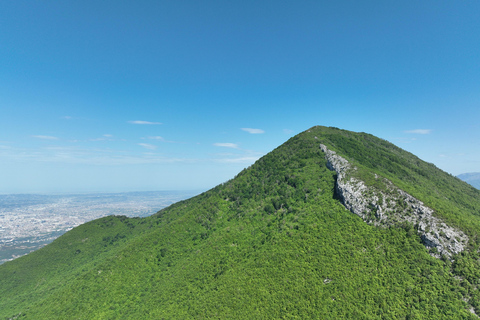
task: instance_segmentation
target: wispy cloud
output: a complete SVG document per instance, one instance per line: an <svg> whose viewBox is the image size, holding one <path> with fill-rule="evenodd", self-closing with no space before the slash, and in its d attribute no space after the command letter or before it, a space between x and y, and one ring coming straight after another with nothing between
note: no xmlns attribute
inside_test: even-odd
<svg viewBox="0 0 480 320"><path fill-rule="evenodd" d="M237 144L233 143L216 143L213 145L221 147L229 148L233 151L231 152L224 152L215 154L213 160L218 163L231 164L252 164L262 156L265 153L252 150L244 149L240 148ZM235 151L232 150L233 148Z"/></svg>
<svg viewBox="0 0 480 320"><path fill-rule="evenodd" d="M288 129L283 129L283 131L285 134L289 134L289 135L294 133L294 130Z"/></svg>
<svg viewBox="0 0 480 320"><path fill-rule="evenodd" d="M79 164L98 165L126 165L149 164L174 163L197 163L203 161L215 161L212 159L208 160L192 158L182 158L163 156L152 153L138 154L122 150L94 148L64 147L48 147L50 148L33 149L0 149L0 159L3 161L10 161L28 163L41 162Z"/></svg>
<svg viewBox="0 0 480 320"><path fill-rule="evenodd" d="M439 158L443 158L458 159L456 160L464 158L468 155L464 153L449 153L447 154L443 153L438 155Z"/></svg>
<svg viewBox="0 0 480 320"><path fill-rule="evenodd" d="M241 128L241 130L245 131L251 134L261 134L265 133L265 131L261 129L249 128Z"/></svg>
<svg viewBox="0 0 480 320"><path fill-rule="evenodd" d="M229 158L221 159L217 159L214 161L221 163L240 163L251 164L255 162L255 161L259 159L259 157L252 157L244 156L246 157Z"/></svg>
<svg viewBox="0 0 480 320"><path fill-rule="evenodd" d="M67 147L59 146L52 146L35 149L13 148L0 148L0 159L2 162L31 163L57 163L82 164L106 166L119 165L159 164L172 163L214 163L228 165L249 165L255 162L263 154L256 152L234 148L239 151L234 153L212 155L205 157L179 157L164 155L160 154L153 149L154 145L146 144L137 144L145 149L149 149L141 152L141 153L125 150L106 148L84 148L77 146L71 146Z"/></svg>
<svg viewBox="0 0 480 320"><path fill-rule="evenodd" d="M159 136L149 136L145 138L142 139L149 139L154 140L165 141L165 139L163 137Z"/></svg>
<svg viewBox="0 0 480 320"><path fill-rule="evenodd" d="M111 141L115 140L113 138L114 136L110 134L104 134L103 136L98 138L90 139L90 141Z"/></svg>
<svg viewBox="0 0 480 320"><path fill-rule="evenodd" d="M138 145L150 150L154 150L157 149L157 146L151 144L143 143L138 143Z"/></svg>
<svg viewBox="0 0 480 320"><path fill-rule="evenodd" d="M151 140L155 140L160 142L169 143L178 143L185 144L185 142L181 142L175 141L167 140L161 136L149 136L145 137L140 138L144 140L146 139Z"/></svg>
<svg viewBox="0 0 480 320"><path fill-rule="evenodd" d="M59 138L53 136L39 135L34 135L31 137L44 140L59 140Z"/></svg>
<svg viewBox="0 0 480 320"><path fill-rule="evenodd" d="M128 121L128 123L142 125L160 125L163 123L157 122L145 121L139 120L135 120L133 121Z"/></svg>
<svg viewBox="0 0 480 320"><path fill-rule="evenodd" d="M413 137L412 138L400 137L395 137L391 139L393 140L391 141L396 141L398 143L410 143L417 140L417 138Z"/></svg>
<svg viewBox="0 0 480 320"><path fill-rule="evenodd" d="M238 149L239 148L237 144L231 143L215 143L213 144L214 146L223 147Z"/></svg>
<svg viewBox="0 0 480 320"><path fill-rule="evenodd" d="M429 134L433 131L430 129L415 129L413 130L409 130L403 131L406 133L415 134L419 134L426 135L424 134Z"/></svg>

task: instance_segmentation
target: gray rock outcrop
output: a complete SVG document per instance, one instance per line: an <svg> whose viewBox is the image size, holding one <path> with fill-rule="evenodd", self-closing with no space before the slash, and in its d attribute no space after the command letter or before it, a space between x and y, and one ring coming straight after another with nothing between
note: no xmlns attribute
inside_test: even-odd
<svg viewBox="0 0 480 320"><path fill-rule="evenodd" d="M365 222L378 226L398 226L407 222L417 226L417 230L423 243L430 251L432 255L439 257L443 254L449 257L464 250L468 242L468 236L460 230L447 225L439 218L434 216L434 211L406 192L398 188L389 180L375 174L375 178L384 186L383 190L374 187L368 186L362 181L354 177L354 173L357 169L345 159L329 149L321 143L320 148L325 154L328 168L337 173L336 186L336 192L343 204L348 210L362 218Z"/></svg>

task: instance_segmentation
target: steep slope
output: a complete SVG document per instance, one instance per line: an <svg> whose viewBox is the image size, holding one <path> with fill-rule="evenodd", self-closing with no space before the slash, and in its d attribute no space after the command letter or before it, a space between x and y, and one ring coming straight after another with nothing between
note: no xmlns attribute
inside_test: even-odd
<svg viewBox="0 0 480 320"><path fill-rule="evenodd" d="M244 319L261 318L384 319L460 319L477 318L469 309L480 307L476 286L480 278L478 250L480 195L479 191L387 142L370 135L323 127L314 127L294 137L227 182L194 198L173 205L150 217L134 220L118 217L105 218L76 228L41 250L0 266L0 316L24 319L170 319L227 318ZM399 198L389 212L376 216L370 199L391 194L390 186L409 194L428 208L431 216L466 236L463 250L438 252L421 237L425 232L416 221L401 220L384 224L385 216L401 217L404 211ZM344 181L360 181L371 194L361 193L357 200L367 202L367 209L353 214L340 190L341 175L328 156L327 150L344 159L353 170L345 172Z"/></svg>
<svg viewBox="0 0 480 320"><path fill-rule="evenodd" d="M328 168L337 173L336 186L336 192L345 207L362 218L365 222L376 225L401 227L407 225L414 226L420 235L423 243L438 257L442 255L450 256L464 251L469 239L467 235L459 229L448 225L440 218L434 216L434 211L419 200L397 187L387 179L375 174L375 185L367 186L365 182L356 177L358 168L353 166L345 159L321 144L320 147L326 155Z"/></svg>

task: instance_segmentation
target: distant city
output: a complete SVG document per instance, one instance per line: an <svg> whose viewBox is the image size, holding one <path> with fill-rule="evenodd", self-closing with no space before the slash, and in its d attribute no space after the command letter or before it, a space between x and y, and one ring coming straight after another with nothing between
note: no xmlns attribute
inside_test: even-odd
<svg viewBox="0 0 480 320"><path fill-rule="evenodd" d="M16 258L38 249L49 243L69 230L83 223L102 217L110 215L124 215L130 217L144 217L152 214L174 203L192 197L200 192L191 191L154 191L150 192L100 193L83 194L55 195L22 194L0 195L0 264Z"/></svg>

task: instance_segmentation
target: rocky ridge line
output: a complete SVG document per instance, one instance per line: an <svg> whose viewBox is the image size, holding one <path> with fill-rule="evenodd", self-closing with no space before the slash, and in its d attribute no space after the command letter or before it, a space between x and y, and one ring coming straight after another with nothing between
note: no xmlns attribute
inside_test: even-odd
<svg viewBox="0 0 480 320"><path fill-rule="evenodd" d="M320 148L325 154L328 168L337 173L335 190L344 205L348 210L362 218L365 222L378 226L389 226L394 225L398 226L406 222L412 223L416 228L424 244L433 256L440 257L444 255L449 257L464 250L468 242L468 236L460 230L447 225L440 219L433 216L434 211L419 200L397 187L389 180L375 175L375 179L381 179L386 188L386 193L374 187L367 187L363 181L350 176L351 172L357 170L345 159L329 149L321 143Z"/></svg>

